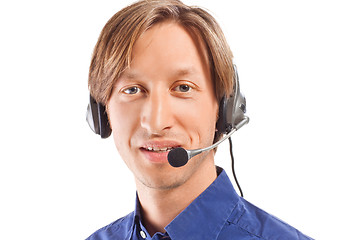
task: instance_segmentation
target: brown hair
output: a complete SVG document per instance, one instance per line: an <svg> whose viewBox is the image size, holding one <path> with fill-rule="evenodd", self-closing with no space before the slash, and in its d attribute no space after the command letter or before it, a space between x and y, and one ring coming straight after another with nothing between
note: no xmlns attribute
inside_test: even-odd
<svg viewBox="0 0 360 240"><path fill-rule="evenodd" d="M193 32L200 36L204 43L206 48L215 89L216 96L219 101L224 95L228 95L232 92L234 69L233 71L232 54L219 25L211 15L201 8L188 6L177 0L141 0L117 12L105 25L100 35L94 50L89 71L89 84L90 94L94 97L96 101L106 105L110 97L114 83L119 79L120 75L126 68L130 66L132 49L139 36L155 24L167 20L172 20L179 24L189 31Z"/></svg>

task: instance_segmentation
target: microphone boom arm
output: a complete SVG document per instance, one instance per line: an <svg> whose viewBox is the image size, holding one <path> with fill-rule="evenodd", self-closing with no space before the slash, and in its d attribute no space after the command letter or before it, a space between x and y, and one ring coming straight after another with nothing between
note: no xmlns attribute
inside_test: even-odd
<svg viewBox="0 0 360 240"><path fill-rule="evenodd" d="M187 150L186 150L188 155L188 159L190 159L195 156L205 151L207 151L212 149L216 147L221 143L227 139L235 132L243 126L249 122L249 117L245 116L244 115L244 119L237 124L233 129L220 140L208 147L199 149Z"/></svg>

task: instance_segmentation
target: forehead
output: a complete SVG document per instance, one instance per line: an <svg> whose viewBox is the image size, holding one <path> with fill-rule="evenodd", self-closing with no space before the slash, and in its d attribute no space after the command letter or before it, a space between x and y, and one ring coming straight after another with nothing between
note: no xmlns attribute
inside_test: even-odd
<svg viewBox="0 0 360 240"><path fill-rule="evenodd" d="M164 72L176 76L184 76L205 73L209 76L210 68L206 50L200 37L192 31L190 31L174 21L166 21L154 25L149 29L142 33L135 43L132 50L130 66L124 71L121 78L124 77L131 79L135 78L144 70L152 71L157 70L159 74Z"/></svg>

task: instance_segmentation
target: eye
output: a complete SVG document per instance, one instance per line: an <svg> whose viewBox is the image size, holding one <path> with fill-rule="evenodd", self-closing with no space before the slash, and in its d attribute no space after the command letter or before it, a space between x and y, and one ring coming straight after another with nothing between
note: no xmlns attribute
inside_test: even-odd
<svg viewBox="0 0 360 240"><path fill-rule="evenodd" d="M122 91L125 93L131 95L133 95L141 91L139 87L133 86L128 88L127 88Z"/></svg>
<svg viewBox="0 0 360 240"><path fill-rule="evenodd" d="M182 84L176 87L175 88L174 90L182 92L188 92L193 88L186 84Z"/></svg>

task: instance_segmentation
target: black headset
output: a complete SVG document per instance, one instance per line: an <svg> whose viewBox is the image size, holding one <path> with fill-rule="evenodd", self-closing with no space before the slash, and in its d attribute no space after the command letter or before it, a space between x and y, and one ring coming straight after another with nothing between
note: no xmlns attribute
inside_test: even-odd
<svg viewBox="0 0 360 240"><path fill-rule="evenodd" d="M244 96L240 91L240 86L238 74L236 66L234 64L234 81L233 90L232 94L228 97L224 96L221 100L219 106L219 118L216 124L217 131L216 133L217 135L226 134L230 132L234 127L244 119L244 115L246 111L246 100ZM109 123L108 118L104 104L98 103L90 94L90 101L88 105L86 119L89 125L93 132L101 136L101 138L106 138L110 136L112 131Z"/></svg>

